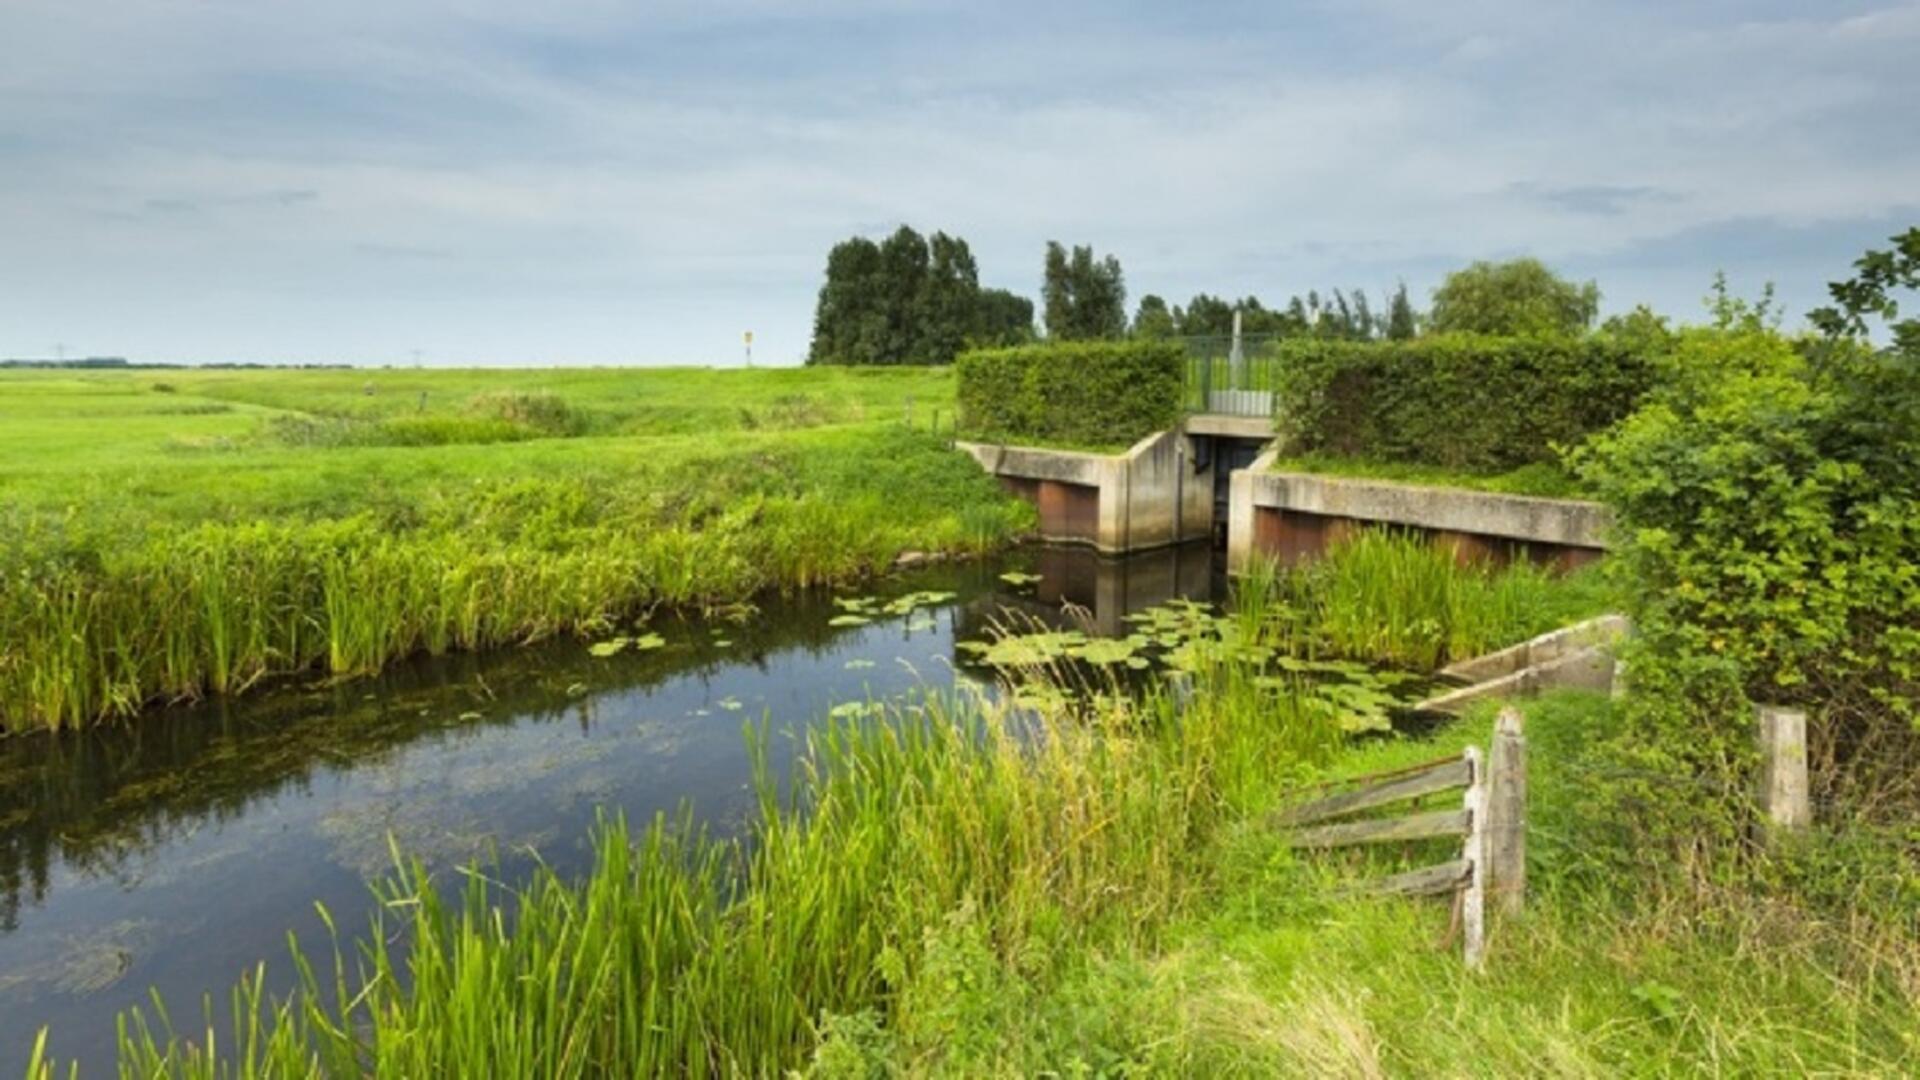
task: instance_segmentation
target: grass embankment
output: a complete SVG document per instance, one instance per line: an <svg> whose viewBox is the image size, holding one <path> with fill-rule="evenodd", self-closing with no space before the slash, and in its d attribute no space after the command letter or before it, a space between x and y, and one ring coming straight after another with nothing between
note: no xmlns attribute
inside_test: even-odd
<svg viewBox="0 0 1920 1080"><path fill-rule="evenodd" d="M1272 470L1320 474L1428 486L1451 487L1502 494L1571 499L1592 498L1576 477L1556 463L1533 463L1502 472L1487 473L1442 468L1438 466L1316 454L1277 457L1272 464Z"/></svg>
<svg viewBox="0 0 1920 1080"><path fill-rule="evenodd" d="M320 666L337 673L370 671L410 651L472 648L600 628L658 605L710 605L874 572L904 550L974 551L1006 542L1029 518L968 460L901 424L909 396L925 418L952 393L947 372L144 372L81 376L5 375L0 470L8 543L0 564L0 729L75 726L159 699L238 690L266 675Z"/></svg>
<svg viewBox="0 0 1920 1080"><path fill-rule="evenodd" d="M1594 748L1612 723L1605 698L1564 694L1533 706L1533 903L1524 919L1496 924L1488 974L1469 976L1443 938L1447 912L1437 902L1338 900L1337 883L1362 867L1295 857L1261 819L1312 779L1404 763L1486 740L1485 715L1445 730L1432 742L1377 742L1346 752L1336 731L1237 660L1204 665L1191 709L1177 718L1166 700L1109 701L1089 724L1042 717L1040 738L977 706L908 709L890 725L838 722L812 738L791 806L766 798L754 836L741 846L708 844L683 827L655 824L638 842L617 824L602 830L597 870L578 885L543 876L510 898L479 874L448 904L416 866L385 887L389 925L371 936L367 988L311 985L259 1025L261 1002L243 985L232 1031L169 1039L163 1022L134 1021L123 1045L123 1066L143 1075L463 1072L550 1076L657 1072L770 1074L794 1066L829 1076L1033 1074L1640 1074L1691 1071L1903 1072L1920 1054L1911 1021L1920 968L1912 938L1861 924L1836 927L1782 902L1655 902L1596 872L1587 854L1614 841L1587 824ZM1235 617L1289 636L1294 616L1274 603L1242 605Z"/></svg>

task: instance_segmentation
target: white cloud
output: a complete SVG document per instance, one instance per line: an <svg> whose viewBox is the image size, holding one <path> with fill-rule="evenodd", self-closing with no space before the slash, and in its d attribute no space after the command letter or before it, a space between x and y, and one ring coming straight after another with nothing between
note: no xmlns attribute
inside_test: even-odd
<svg viewBox="0 0 1920 1080"><path fill-rule="evenodd" d="M1920 142L1907 121L1920 81L1909 60L1920 7L1717 21L1649 5L1574 14L1539 5L1489 2L1465 9L1390 2L1269 18L1266 9L1208 20L1161 8L1128 22L1099 7L1070 13L848 2L798 15L788 4L674 5L639 15L614 2L554 7L460 0L423 4L27 3L0 10L0 36L15 52L0 69L0 246L36 254L0 267L0 353L34 352L56 337L155 358L386 358L417 344L437 359L731 360L741 322L752 322L773 356L800 355L824 249L849 231L905 221L968 236L990 281L1032 291L1045 239L1091 242L1123 257L1134 291L1284 294L1312 287L1427 283L1449 261L1529 250L1572 265L1605 264L1609 295L1684 309L1727 253L1719 221L1835 238L1777 270L1782 282L1843 269L1858 239L1843 223L1879 220L1914 201ZM1700 255L1689 287L1662 242L1694 236Z"/></svg>

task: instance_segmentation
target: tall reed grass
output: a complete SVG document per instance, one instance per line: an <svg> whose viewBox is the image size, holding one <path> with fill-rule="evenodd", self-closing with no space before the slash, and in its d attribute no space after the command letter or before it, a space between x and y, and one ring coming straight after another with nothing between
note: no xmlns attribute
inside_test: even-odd
<svg viewBox="0 0 1920 1080"><path fill-rule="evenodd" d="M73 727L131 713L152 701L240 691L267 676L318 668L338 674L370 672L410 652L482 648L568 633L590 633L658 606L693 608L739 600L763 591L847 581L887 567L902 549L980 552L1003 544L1023 529L1031 511L1005 497L969 462L955 460L932 439L889 433L845 462L809 460L795 466L775 454L690 462L677 488L603 488L563 475L450 492L382 514L154 529L149 535L70 540L51 530L45 540L0 553L0 731Z"/></svg>
<svg viewBox="0 0 1920 1080"><path fill-rule="evenodd" d="M1179 714L1165 697L1110 701L1096 724L1014 713L983 701L924 701L882 722L835 720L810 735L788 795L761 769L759 814L749 837L736 843L708 840L686 821L657 820L636 836L622 821L604 822L595 834L596 865L582 883L539 872L524 888L508 889L475 869L450 897L420 864L407 861L381 890L382 911L356 966L335 950L333 967L296 957L300 990L270 1002L257 975L235 989L226 1026L175 1030L161 1007L129 1015L121 1033L121 1069L148 1076L333 1074L571 1076L611 1074L773 1075L805 1061L828 1018L888 1007L928 964L928 937L960 912L974 913L984 945L1009 964L1039 965L1064 951L1103 945L1150 947L1167 919L1191 910L1210 871L1204 853L1213 834L1309 761L1324 760L1340 737L1314 710L1291 710L1249 679L1223 669L1204 675L1205 691Z"/></svg>
<svg viewBox="0 0 1920 1080"><path fill-rule="evenodd" d="M1285 651L1301 655L1328 653L1420 670L1432 670L1449 661L1502 647L1603 611L1610 600L1600 579L1591 570L1564 576L1521 559L1502 566L1484 560L1462 565L1450 551L1414 537L1372 528L1333 548L1324 558L1291 568L1264 563L1236 582L1235 616L1246 635L1256 632Z"/></svg>

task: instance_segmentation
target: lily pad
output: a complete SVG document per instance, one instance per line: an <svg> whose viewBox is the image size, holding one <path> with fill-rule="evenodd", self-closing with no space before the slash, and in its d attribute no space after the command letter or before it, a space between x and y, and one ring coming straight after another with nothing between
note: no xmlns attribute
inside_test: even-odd
<svg viewBox="0 0 1920 1080"><path fill-rule="evenodd" d="M869 617L859 614L848 613L833 617L828 620L828 625L834 627L847 627L867 625L872 621Z"/></svg>
<svg viewBox="0 0 1920 1080"><path fill-rule="evenodd" d="M591 655L601 658L611 657L625 650L632 642L632 638L622 636L591 644L588 650Z"/></svg>
<svg viewBox="0 0 1920 1080"><path fill-rule="evenodd" d="M1000 580L1016 587L1030 585L1042 580L1042 575L1018 571L1007 571L999 575Z"/></svg>

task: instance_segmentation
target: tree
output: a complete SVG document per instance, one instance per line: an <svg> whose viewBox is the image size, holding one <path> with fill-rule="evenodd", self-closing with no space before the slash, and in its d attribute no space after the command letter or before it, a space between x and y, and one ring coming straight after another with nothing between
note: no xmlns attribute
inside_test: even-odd
<svg viewBox="0 0 1920 1080"><path fill-rule="evenodd" d="M1181 313L1179 320L1180 333L1187 336L1224 336L1231 333L1234 305L1219 297L1202 293L1195 295Z"/></svg>
<svg viewBox="0 0 1920 1080"><path fill-rule="evenodd" d="M830 250L825 281L819 295L808 362L881 365L948 363L969 343L1012 344L1032 337L1032 302L1001 290L980 290L976 262L965 240L936 230L928 239L904 224L881 243L855 236Z"/></svg>
<svg viewBox="0 0 1920 1080"><path fill-rule="evenodd" d="M863 237L854 237L832 247L827 258L826 279L819 294L808 363L876 363L887 333L886 303L879 245Z"/></svg>
<svg viewBox="0 0 1920 1080"><path fill-rule="evenodd" d="M1133 321L1132 332L1136 337L1163 338L1176 336L1180 330L1173 311L1169 308L1164 299L1153 293L1142 297Z"/></svg>
<svg viewBox="0 0 1920 1080"><path fill-rule="evenodd" d="M1417 332L1417 320L1408 296L1404 280L1398 284L1390 301L1385 323L1385 337L1391 340L1401 341L1413 339Z"/></svg>
<svg viewBox="0 0 1920 1080"><path fill-rule="evenodd" d="M1034 305L1031 300L1002 289L982 289L977 298L974 329L970 339L973 344L988 346L1013 345L1030 341L1034 335Z"/></svg>
<svg viewBox="0 0 1920 1080"><path fill-rule="evenodd" d="M914 307L917 330L912 357L915 363L939 363L951 361L974 335L979 318L980 294L976 262L964 240L937 231L928 239L929 260Z"/></svg>
<svg viewBox="0 0 1920 1080"><path fill-rule="evenodd" d="M1920 226L1890 238L1894 246L1886 251L1870 250L1854 264L1857 275L1848 281L1830 283L1829 292L1836 303L1810 311L1808 320L1830 339L1867 335L1869 317L1876 317L1888 324L1895 351L1911 358L1920 358L1920 319L1899 320L1898 300L1891 292L1920 289Z"/></svg>
<svg viewBox="0 0 1920 1080"><path fill-rule="evenodd" d="M1536 258L1523 258L1497 263L1480 261L1450 274L1434 293L1430 325L1434 331L1513 335L1550 333L1577 334L1587 330L1597 313L1600 293L1594 281L1578 284L1561 279Z"/></svg>
<svg viewBox="0 0 1920 1080"><path fill-rule="evenodd" d="M1643 303L1629 312L1611 316L1602 323L1597 332L1599 336L1619 343L1632 355L1644 357L1668 356L1673 350L1678 339L1666 317L1659 315Z"/></svg>
<svg viewBox="0 0 1920 1080"><path fill-rule="evenodd" d="M1063 340L1124 337L1127 327L1123 274L1118 259L1110 255L1097 260L1090 246L1075 246L1070 253L1057 242L1049 241L1045 254L1043 281L1044 317L1048 336Z"/></svg>

